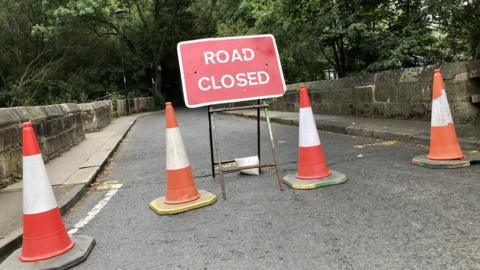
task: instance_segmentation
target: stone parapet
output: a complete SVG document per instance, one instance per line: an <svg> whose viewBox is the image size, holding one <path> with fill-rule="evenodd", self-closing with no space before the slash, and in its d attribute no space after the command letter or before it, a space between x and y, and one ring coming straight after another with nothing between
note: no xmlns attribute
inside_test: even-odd
<svg viewBox="0 0 480 270"><path fill-rule="evenodd" d="M91 132L99 130L111 123L111 101L107 100L102 101L98 101L90 103L79 104L82 112L83 126L85 132Z"/></svg>
<svg viewBox="0 0 480 270"><path fill-rule="evenodd" d="M153 97L141 97L137 98L134 98L133 101L133 112L137 113L141 112L150 111L155 109L155 106Z"/></svg>
<svg viewBox="0 0 480 270"><path fill-rule="evenodd" d="M365 74L334 80L328 80L307 82L312 100L312 107L315 113L331 115L346 115L363 117L382 118L430 120L432 81L434 66L422 67L380 72L373 74ZM450 63L443 65L441 69L453 117L458 124L480 124L480 106L475 101L480 92L480 61ZM287 86L287 91L283 97L274 99L271 103L271 109L279 111L298 111L298 94L299 84L291 84Z"/></svg>
<svg viewBox="0 0 480 270"><path fill-rule="evenodd" d="M0 188L12 183L16 182L21 178L22 154L22 130L21 126L23 122L30 121L32 122L45 161L51 159L80 142L85 138L85 132L100 129L110 123L110 101L98 101L98 102L82 104L61 104L44 106L26 107L0 108Z"/></svg>
<svg viewBox="0 0 480 270"><path fill-rule="evenodd" d="M117 103L116 109L116 113L118 117L122 116L127 115L127 104L126 99L116 99L116 105Z"/></svg>

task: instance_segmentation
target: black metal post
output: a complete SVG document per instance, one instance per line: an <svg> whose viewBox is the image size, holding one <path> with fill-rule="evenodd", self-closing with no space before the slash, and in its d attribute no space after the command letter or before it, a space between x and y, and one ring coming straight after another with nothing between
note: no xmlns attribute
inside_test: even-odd
<svg viewBox="0 0 480 270"><path fill-rule="evenodd" d="M259 164L261 164L261 148L260 135L261 131L260 120L260 107L257 107L257 153L259 161ZM257 100L257 105L261 105L261 101L259 100ZM259 173L261 173L261 168L259 168Z"/></svg>
<svg viewBox="0 0 480 270"><path fill-rule="evenodd" d="M211 115L211 111L210 113L211 106L208 106L208 113L209 131L210 149L211 163L212 177L215 177L215 170L214 155L213 148L212 131L212 126Z"/></svg>
<svg viewBox="0 0 480 270"><path fill-rule="evenodd" d="M211 117L212 119L212 130L214 137L215 148L215 153L218 160L218 166L220 182L221 186L222 194L223 199L226 200L226 196L224 179L223 174L223 163L220 155L219 144L219 143L215 126L215 121L213 118L213 113Z"/></svg>
<svg viewBox="0 0 480 270"><path fill-rule="evenodd" d="M115 11L115 15L117 28L117 37L119 41L120 45L120 51L122 70L123 80L124 92L126 95L126 106L127 104L126 111L127 115L131 114L130 113L130 109L129 96L126 83L126 79L124 61L124 48L122 40L121 42L121 37L120 35L121 29L119 21L119 16L122 14L127 12L127 11L123 9L119 9Z"/></svg>

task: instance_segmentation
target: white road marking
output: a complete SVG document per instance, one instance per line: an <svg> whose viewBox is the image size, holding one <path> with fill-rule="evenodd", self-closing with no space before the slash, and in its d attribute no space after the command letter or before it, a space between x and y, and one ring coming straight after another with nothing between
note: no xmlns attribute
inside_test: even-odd
<svg viewBox="0 0 480 270"><path fill-rule="evenodd" d="M102 209L117 192L122 186L122 184L114 184L116 185L112 185L111 189L105 194L104 198L100 201L88 212L86 216L75 224L72 229L69 230L67 234L72 235L79 231L82 228L88 224Z"/></svg>

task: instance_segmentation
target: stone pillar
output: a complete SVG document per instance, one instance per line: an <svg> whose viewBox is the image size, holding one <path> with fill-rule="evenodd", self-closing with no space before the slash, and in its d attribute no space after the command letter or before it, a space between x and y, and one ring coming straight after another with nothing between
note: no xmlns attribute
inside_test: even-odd
<svg viewBox="0 0 480 270"><path fill-rule="evenodd" d="M127 114L127 106L126 99L118 99L116 100L117 106L117 116L123 116Z"/></svg>

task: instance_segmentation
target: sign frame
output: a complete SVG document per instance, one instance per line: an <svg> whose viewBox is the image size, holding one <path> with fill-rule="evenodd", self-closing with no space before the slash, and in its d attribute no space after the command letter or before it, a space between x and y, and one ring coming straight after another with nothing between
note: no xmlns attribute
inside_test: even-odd
<svg viewBox="0 0 480 270"><path fill-rule="evenodd" d="M262 34L260 35L236 36L213 38L208 38L186 41L179 42L177 45L177 54L178 58L182 84L182 88L185 105L189 108L195 108L214 105L223 104L233 103L245 101L251 101L272 98L280 97L284 95L286 91L286 85L281 64L280 57L276 43L275 38L272 34ZM232 40L254 38L263 38L271 38L273 45L276 57L276 63L278 67L280 73L281 83L283 89L282 93L271 95L265 95L255 96L244 98L239 98L216 101L197 103L199 104L191 104L188 99L186 87L186 83L185 78L183 61L181 51L181 46L187 44L191 44L211 41Z"/></svg>

